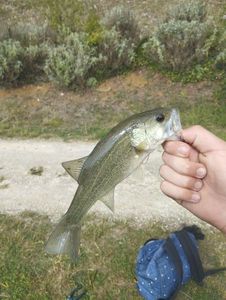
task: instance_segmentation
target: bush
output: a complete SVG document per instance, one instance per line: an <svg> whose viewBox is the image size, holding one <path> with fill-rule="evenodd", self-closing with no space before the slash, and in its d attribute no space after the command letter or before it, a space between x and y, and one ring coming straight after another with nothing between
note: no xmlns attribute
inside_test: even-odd
<svg viewBox="0 0 226 300"><path fill-rule="evenodd" d="M114 28L118 33L122 39L123 38L132 43L137 45L139 43L140 39L140 30L138 24L132 11L122 6L118 6L116 7L115 7L110 11L106 14L102 21L106 29L110 31Z"/></svg>
<svg viewBox="0 0 226 300"><path fill-rule="evenodd" d="M217 29L213 22L209 20L205 20L206 14L203 4L197 3L188 4L184 3L176 7L174 11L170 12L166 21L159 25L156 31L150 39L143 45L144 55L149 61L159 64L163 68L175 71L182 71L197 63L203 62L208 56L215 45L217 37Z"/></svg>
<svg viewBox="0 0 226 300"><path fill-rule="evenodd" d="M18 24L12 24L8 26L4 26L0 37L1 40L10 39L14 40L19 41L22 47L28 47L31 45L38 45L47 41L51 41L55 42L56 38L56 34L52 31L46 23L42 25L39 25L27 23L20 23Z"/></svg>
<svg viewBox="0 0 226 300"><path fill-rule="evenodd" d="M51 80L55 82L61 86L74 88L84 86L87 80L90 75L89 72L92 66L96 63L97 59L95 55L94 49L89 46L87 40L87 36L84 34L71 33L65 41L65 44L54 48L49 52L49 56L46 62L45 71L49 78Z"/></svg>
<svg viewBox="0 0 226 300"><path fill-rule="evenodd" d="M215 64L217 68L222 69L224 69L226 72L226 49L224 50L220 53L218 55L216 58Z"/></svg>
<svg viewBox="0 0 226 300"><path fill-rule="evenodd" d="M50 49L48 44L40 44L39 46L35 45L34 46L32 45L24 49L23 58L22 56L23 71L21 74L20 79L24 80L37 78L37 76L40 76L44 74L44 70L45 62L48 56Z"/></svg>
<svg viewBox="0 0 226 300"><path fill-rule="evenodd" d="M104 32L103 38L102 42L98 45L98 53L100 53L100 60L97 68L103 75L108 76L114 74L122 69L127 68L131 65L135 58L135 45L130 43L132 42L126 38L122 38L119 32L113 28L110 30Z"/></svg>
<svg viewBox="0 0 226 300"><path fill-rule="evenodd" d="M193 21L203 22L206 20L207 12L206 7L204 2L196 1L193 1L189 2L182 2L175 6L169 9L165 22L167 22L171 20L177 20L190 22Z"/></svg>
<svg viewBox="0 0 226 300"><path fill-rule="evenodd" d="M52 29L58 31L62 26L68 28L72 32L80 32L85 31L84 27L86 24L88 18L94 14L95 16L95 7L92 3L92 0L87 1L77 0L40 0L36 1L37 5L41 11L45 16Z"/></svg>
<svg viewBox="0 0 226 300"><path fill-rule="evenodd" d="M0 83L3 84L11 83L16 81L19 77L23 69L22 59L23 53L23 49L21 46L20 42L9 39L4 41L0 42Z"/></svg>

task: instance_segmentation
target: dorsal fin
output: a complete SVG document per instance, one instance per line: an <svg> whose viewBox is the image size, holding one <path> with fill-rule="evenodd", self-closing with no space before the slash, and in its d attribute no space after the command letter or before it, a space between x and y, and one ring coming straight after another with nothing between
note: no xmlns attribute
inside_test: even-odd
<svg viewBox="0 0 226 300"><path fill-rule="evenodd" d="M83 165L87 157L88 156L78 159L74 160L61 163L64 168L69 174L71 176L72 176L77 182Z"/></svg>

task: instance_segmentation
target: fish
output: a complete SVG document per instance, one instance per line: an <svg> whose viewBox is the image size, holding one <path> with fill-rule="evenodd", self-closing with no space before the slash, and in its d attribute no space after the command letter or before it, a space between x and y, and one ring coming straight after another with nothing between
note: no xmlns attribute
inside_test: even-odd
<svg viewBox="0 0 226 300"><path fill-rule="evenodd" d="M56 226L49 238L46 245L46 252L52 254L64 254L69 255L74 262L79 255L79 251L81 231L81 225L84 217L92 206L100 199L113 213L114 211L114 190L117 185L135 171L150 154L153 151L166 140L170 140L179 139L179 134L181 127L179 112L176 108L159 108L135 114L124 120L110 130L106 137L99 141L92 151L88 156L74 160L61 163L65 169L78 183L78 187L71 203L67 211Z"/></svg>

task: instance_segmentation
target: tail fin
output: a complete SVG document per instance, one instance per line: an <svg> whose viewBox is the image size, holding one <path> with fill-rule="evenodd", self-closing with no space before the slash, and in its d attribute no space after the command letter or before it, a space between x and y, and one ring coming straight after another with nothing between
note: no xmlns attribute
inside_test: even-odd
<svg viewBox="0 0 226 300"><path fill-rule="evenodd" d="M65 217L63 217L59 224L56 227L53 232L52 232L46 245L46 252L50 254L65 254L69 255L72 260L75 261L78 256L80 241L81 224L72 225L68 225Z"/></svg>

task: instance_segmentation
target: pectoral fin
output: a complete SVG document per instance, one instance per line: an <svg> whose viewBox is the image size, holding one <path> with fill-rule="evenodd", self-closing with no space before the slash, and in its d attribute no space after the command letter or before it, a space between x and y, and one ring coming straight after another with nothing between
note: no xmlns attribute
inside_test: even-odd
<svg viewBox="0 0 226 300"><path fill-rule="evenodd" d="M114 189L111 191L99 200L102 201L114 214Z"/></svg>
<svg viewBox="0 0 226 300"><path fill-rule="evenodd" d="M135 168L135 172L134 170L132 177L133 175L133 178L139 181L144 181L144 174L143 169L141 164L136 170Z"/></svg>
<svg viewBox="0 0 226 300"><path fill-rule="evenodd" d="M82 158L70 161L64 162L63 161L62 165L64 168L69 174L71 176L77 181L80 174L80 172L85 161L87 157L84 157Z"/></svg>
<svg viewBox="0 0 226 300"><path fill-rule="evenodd" d="M131 143L134 148L138 151L145 151L149 150L149 145L146 136L145 129L144 125L140 125L139 127L133 129L131 137Z"/></svg>

